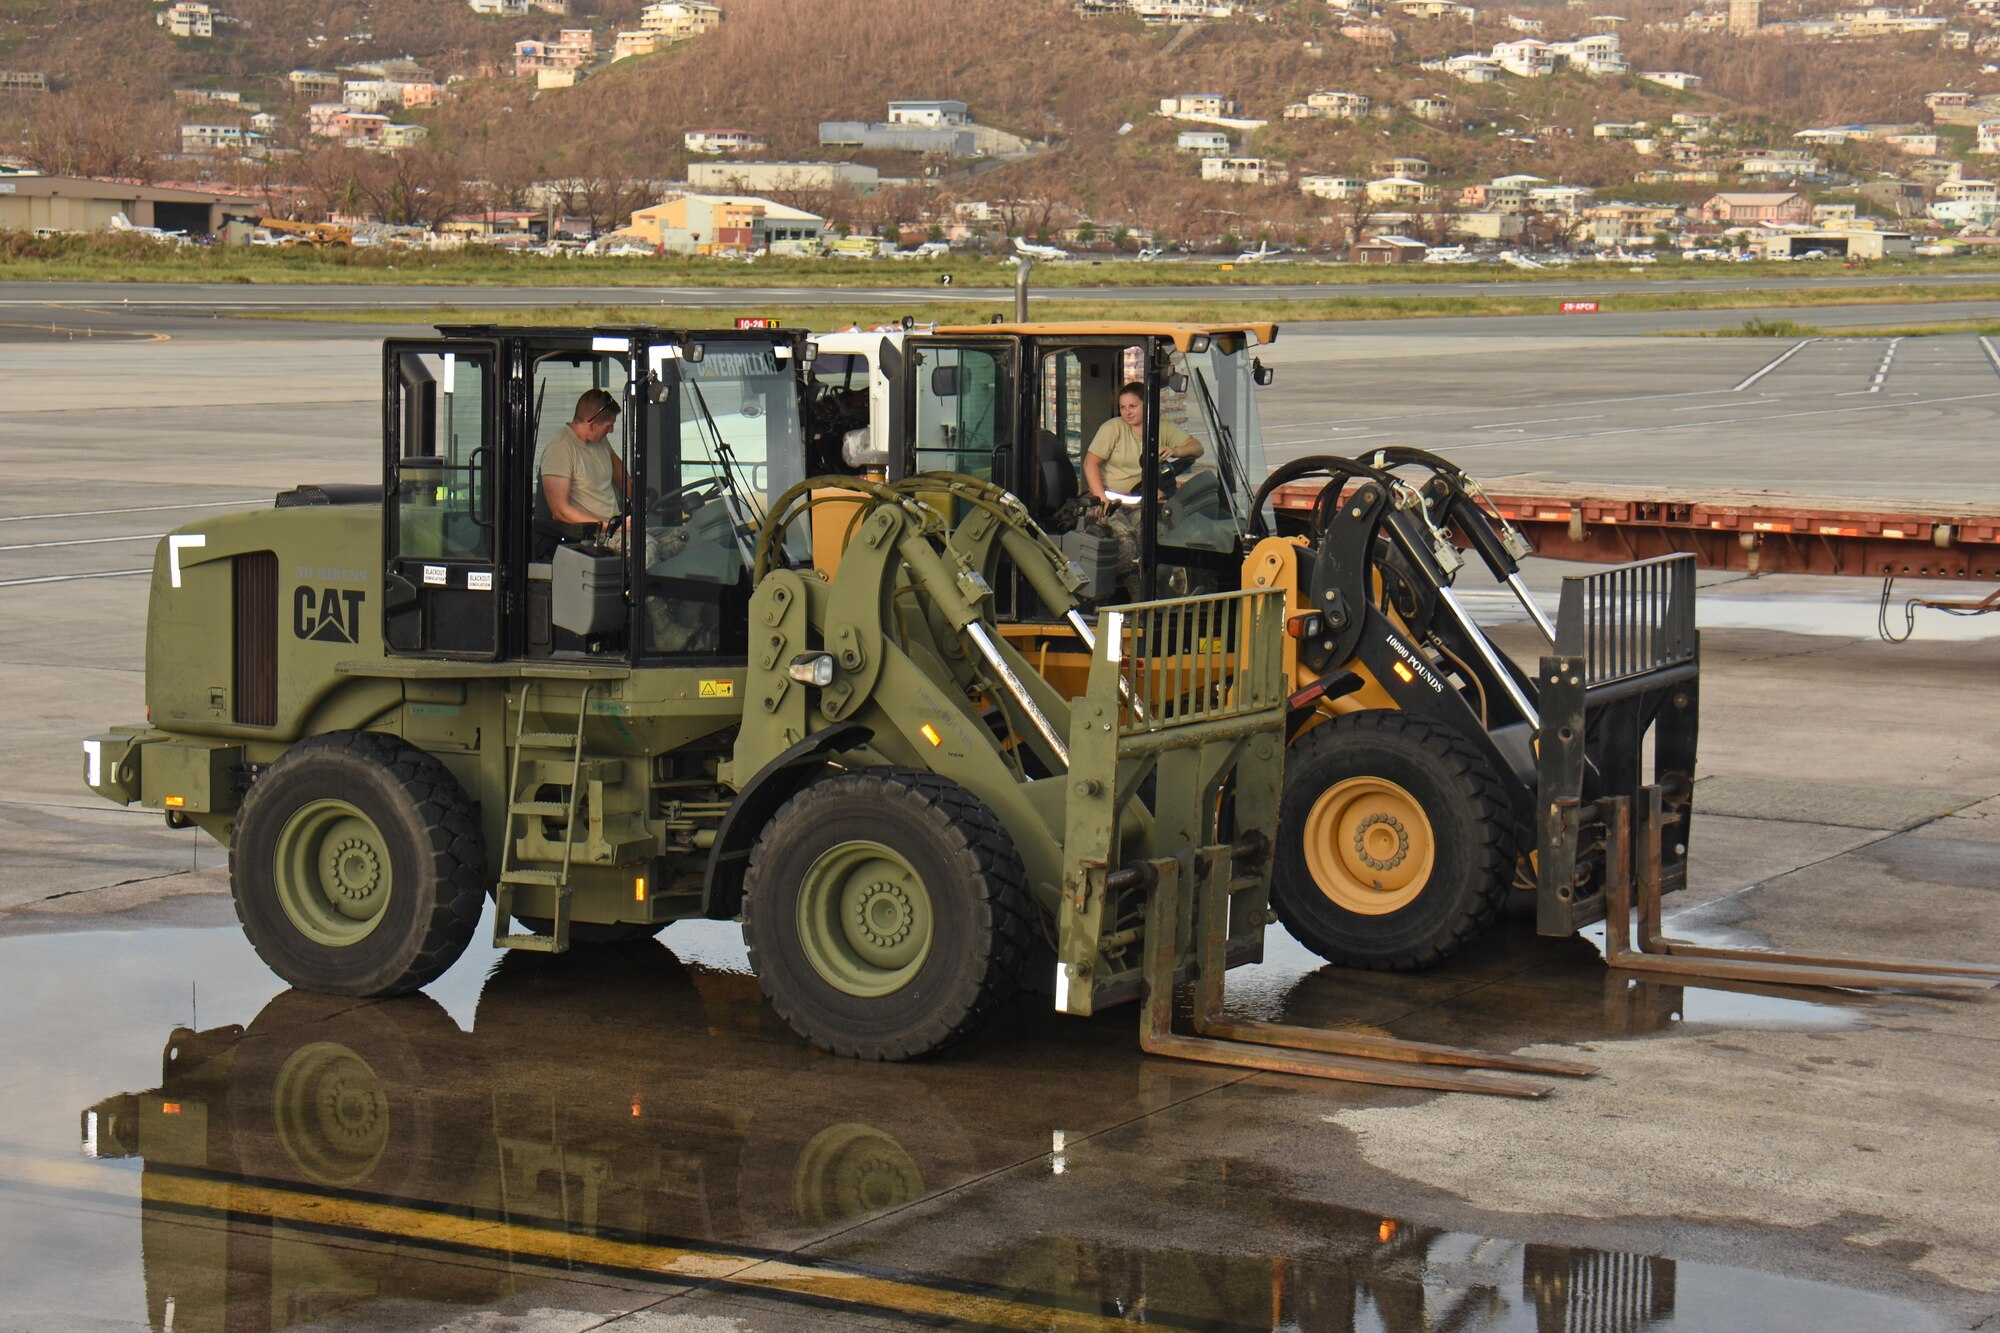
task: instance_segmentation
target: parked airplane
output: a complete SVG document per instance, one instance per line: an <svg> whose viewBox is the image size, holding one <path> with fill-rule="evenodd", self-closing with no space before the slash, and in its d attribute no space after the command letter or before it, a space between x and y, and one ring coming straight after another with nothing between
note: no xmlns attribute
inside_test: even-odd
<svg viewBox="0 0 2000 1333"><path fill-rule="evenodd" d="M177 245L184 246L191 243L183 230L168 231L155 227L134 225L122 211L113 213L108 223L109 229L116 232L146 237L151 240L171 242Z"/></svg>
<svg viewBox="0 0 2000 1333"><path fill-rule="evenodd" d="M1473 258L1464 246L1442 246L1429 248L1423 258L1423 262L1437 264L1472 262Z"/></svg>
<svg viewBox="0 0 2000 1333"><path fill-rule="evenodd" d="M1017 237L1014 241L1015 248L1021 255L1045 261L1069 260L1072 256L1066 251L1057 246L1031 243L1024 238Z"/></svg>
<svg viewBox="0 0 2000 1333"><path fill-rule="evenodd" d="M1257 249L1240 253L1233 262L1247 264L1264 262L1281 258L1284 250L1272 251L1268 241L1261 241Z"/></svg>

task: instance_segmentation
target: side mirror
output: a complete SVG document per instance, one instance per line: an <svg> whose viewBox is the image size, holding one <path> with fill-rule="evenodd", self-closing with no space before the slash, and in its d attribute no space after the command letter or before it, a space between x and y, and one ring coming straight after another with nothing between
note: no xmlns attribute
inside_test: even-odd
<svg viewBox="0 0 2000 1333"><path fill-rule="evenodd" d="M941 365L933 368L930 381L932 396L939 398L950 398L958 396L958 367L954 365Z"/></svg>
<svg viewBox="0 0 2000 1333"><path fill-rule="evenodd" d="M1173 372L1167 378L1166 385L1174 394L1184 394L1189 386L1189 378L1185 372Z"/></svg>
<svg viewBox="0 0 2000 1333"><path fill-rule="evenodd" d="M1252 377L1255 384L1260 387L1269 386L1275 379L1275 369L1265 366L1260 359L1253 358L1252 367Z"/></svg>

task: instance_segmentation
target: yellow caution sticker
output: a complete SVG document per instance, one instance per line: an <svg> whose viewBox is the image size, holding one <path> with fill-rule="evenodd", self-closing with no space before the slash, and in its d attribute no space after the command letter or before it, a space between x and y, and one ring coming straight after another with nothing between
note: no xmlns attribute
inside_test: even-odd
<svg viewBox="0 0 2000 1333"><path fill-rule="evenodd" d="M734 679L700 680L698 693L700 698L734 698Z"/></svg>

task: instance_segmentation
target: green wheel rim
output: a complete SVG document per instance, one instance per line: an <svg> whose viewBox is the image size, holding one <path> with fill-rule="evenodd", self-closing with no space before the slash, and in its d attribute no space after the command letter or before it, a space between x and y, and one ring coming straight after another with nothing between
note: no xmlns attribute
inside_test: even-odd
<svg viewBox="0 0 2000 1333"><path fill-rule="evenodd" d="M367 937L381 921L392 894L392 865L387 841L372 820L349 802L328 798L306 803L288 819L278 835L273 866L277 897L288 919L304 936L321 945L336 947L352 945Z"/></svg>
<svg viewBox="0 0 2000 1333"><path fill-rule="evenodd" d="M806 871L798 898L797 924L804 955L821 978L840 992L864 999L894 994L916 976L928 958L935 930L930 900L922 880L903 856L880 842L861 840L841 843L821 854Z"/></svg>
<svg viewBox="0 0 2000 1333"><path fill-rule="evenodd" d="M865 1217L912 1202L925 1192L921 1170L894 1137L870 1125L851 1122L833 1125L817 1134L803 1149L794 1170L793 1189L797 1219L807 1225L821 1225Z"/></svg>
<svg viewBox="0 0 2000 1333"><path fill-rule="evenodd" d="M390 1107L381 1083L365 1060L338 1042L314 1042L300 1048L285 1061L274 1082L272 1111L276 1136L288 1157L307 1183L350 1188L368 1180L382 1159L390 1137Z"/></svg>

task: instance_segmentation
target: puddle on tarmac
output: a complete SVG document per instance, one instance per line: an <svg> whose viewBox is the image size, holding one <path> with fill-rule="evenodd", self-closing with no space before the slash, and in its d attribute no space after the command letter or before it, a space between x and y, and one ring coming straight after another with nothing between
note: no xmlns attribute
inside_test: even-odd
<svg viewBox="0 0 2000 1333"><path fill-rule="evenodd" d="M1056 1019L1031 1000L1005 1014L975 1055L920 1065L862 1065L821 1056L791 1038L745 972L734 929L704 925L675 940L695 962L656 941L557 957L505 954L486 971L461 965L430 994L376 1003L280 992L232 930L0 940L0 963L76 980L76 992L42 991L6 1028L63 1044L15 1056L47 1079L0 1088L0 1114L29 1131L0 1150L0 1242L0 1276L19 1315L145 1319L156 1329L276 1329L304 1321L376 1322L394 1304L395 1323L448 1321L457 1308L575 1297L534 1293L573 1277L645 1289L704 1278L733 1293L813 1293L843 1308L962 1325L1068 1327L1080 1319L1275 1329L1746 1329L1784 1324L1824 1330L1935 1327L1915 1305L1742 1269L1464 1233L1295 1199L1253 1183L1257 1168L1194 1151L1133 1186L1187 1216L1226 1221L1226 1242L1160 1246L1156 1226L1105 1233L1098 1210L1041 1197L1032 1229L996 1226L987 1212L1050 1186L1069 1142L1213 1089L1229 1075L1139 1057L1124 1011L1093 1022ZM967 1184L981 1204L889 1221L895 1210ZM923 1243L870 1242L869 1219L891 1230L913 1224ZM797 1248L840 1230L840 1262ZM116 1080L83 1035L95 1028L115 1054ZM1297 962L1279 951L1265 971L1298 979Z"/></svg>
<svg viewBox="0 0 2000 1333"><path fill-rule="evenodd" d="M1826 1330L1935 1327L1921 1308L1859 1292L1718 1266L1462 1233L1286 1197L1218 1144L1184 1153L1130 1183L1167 1212L1227 1224L1223 1246L1160 1240L1198 1230L1106 1225L1099 1211L1044 1194L1082 1138L1213 1090L1228 1074L1140 1057L1124 1010L1094 1021L1057 1020L1032 999L1004 1013L974 1056L909 1066L866 1065L824 1057L791 1037L745 972L733 928L700 926L675 939L686 958L656 940L550 958L517 953L453 970L430 994L369 1003L280 992L232 930L101 933L0 942L0 969L57 980L8 1005L12 1064L37 1078L0 1086L0 1115L14 1128L0 1155L0 1274L12 1314L60 1324L142 1318L156 1329L254 1329L320 1320L393 1319L413 1327L516 1298L557 1306L583 1288L548 1289L569 1278L645 1291L702 1277L728 1292L818 1296L846 1307L949 1324L1063 1328L1082 1318L1278 1329L1680 1330L1791 1326ZM969 1206L891 1213L962 1186ZM1026 1201L1037 1224L1011 1228L994 1216ZM801 1246L839 1232L840 1259ZM1299 975L1284 957L1265 968Z"/></svg>

